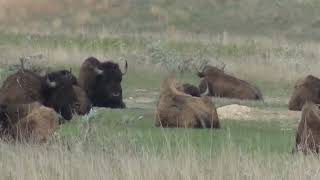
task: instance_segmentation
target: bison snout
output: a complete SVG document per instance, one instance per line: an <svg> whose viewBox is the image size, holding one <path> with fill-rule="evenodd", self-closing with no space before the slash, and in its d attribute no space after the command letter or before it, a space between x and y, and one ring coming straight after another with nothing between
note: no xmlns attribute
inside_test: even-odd
<svg viewBox="0 0 320 180"><path fill-rule="evenodd" d="M122 94L119 93L112 93L112 97L118 97Z"/></svg>

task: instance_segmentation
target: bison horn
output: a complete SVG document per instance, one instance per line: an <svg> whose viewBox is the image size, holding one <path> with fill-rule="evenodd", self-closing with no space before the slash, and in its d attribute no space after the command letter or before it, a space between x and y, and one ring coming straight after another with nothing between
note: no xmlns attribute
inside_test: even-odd
<svg viewBox="0 0 320 180"><path fill-rule="evenodd" d="M46 80L47 85L52 88L56 87L57 83L53 81L51 81L48 77Z"/></svg>
<svg viewBox="0 0 320 180"><path fill-rule="evenodd" d="M103 73L103 70L102 70L97 67L94 68L95 73L99 74L99 75Z"/></svg>
<svg viewBox="0 0 320 180"><path fill-rule="evenodd" d="M201 97L208 96L210 92L209 91L209 86L207 80L206 82L206 88L205 92L200 94Z"/></svg>
<svg viewBox="0 0 320 180"><path fill-rule="evenodd" d="M128 64L126 59L125 62L125 70L124 68L125 71L121 74L124 75L126 74L128 69Z"/></svg>

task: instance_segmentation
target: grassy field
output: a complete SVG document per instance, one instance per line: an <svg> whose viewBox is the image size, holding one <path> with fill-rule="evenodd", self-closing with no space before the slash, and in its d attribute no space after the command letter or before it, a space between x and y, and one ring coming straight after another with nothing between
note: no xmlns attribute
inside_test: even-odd
<svg viewBox="0 0 320 180"><path fill-rule="evenodd" d="M126 59L129 64L129 70L123 81L124 99L129 108L122 110L96 109L86 117L75 117L72 121L62 125L52 143L45 145L15 144L0 143L0 172L2 179L215 179L275 179L319 179L320 175L318 157L291 154L295 136L299 115L288 116L287 104L296 80L310 74L320 77L320 41L319 1L313 0L242 0L171 0L54 0L6 0L0 2L0 82L15 70L19 57L43 53L44 59L31 62L32 66L50 70L69 68L77 75L81 64L86 57L95 56L101 59L111 59L122 65ZM239 104L269 112L266 114L253 114L250 119L235 117L221 119L222 128L218 130L196 129L162 129L154 127L154 113L161 82L167 75L174 75L180 82L188 82L196 85L200 82L193 68L207 62L219 66L226 63L226 72L248 81L258 86L264 95L265 102L253 102L214 98L213 100L217 107L232 104Z"/></svg>

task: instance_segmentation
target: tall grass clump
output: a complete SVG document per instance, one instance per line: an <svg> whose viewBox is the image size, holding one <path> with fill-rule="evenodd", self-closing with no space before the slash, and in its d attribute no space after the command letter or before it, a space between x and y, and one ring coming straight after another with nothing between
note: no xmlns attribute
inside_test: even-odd
<svg viewBox="0 0 320 180"><path fill-rule="evenodd" d="M158 180L173 179L215 179L219 180L230 179L291 179L295 180L302 179L318 179L320 175L318 158L314 156L303 156L299 155L283 154L264 155L258 152L247 153L242 151L235 146L233 142L229 139L223 147L218 151L211 151L204 153L189 145L179 147L176 151L172 151L169 144L165 145L162 151L158 152L153 151L151 147L141 147L138 149L128 146L119 140L117 144L106 144L102 147L80 142L67 146L57 142L52 144L43 146L23 144L8 144L1 142L0 150L1 166L0 171L3 179L44 179L48 180L53 179L128 179L154 179Z"/></svg>

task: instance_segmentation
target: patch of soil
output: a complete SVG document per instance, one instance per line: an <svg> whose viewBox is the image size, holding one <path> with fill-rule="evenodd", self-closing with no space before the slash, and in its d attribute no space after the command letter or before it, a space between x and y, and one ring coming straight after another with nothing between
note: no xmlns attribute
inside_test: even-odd
<svg viewBox="0 0 320 180"><path fill-rule="evenodd" d="M219 108L217 108L217 112L220 119L242 120L285 120L292 119L299 120L301 115L301 112L289 111L276 111L264 110L257 108L240 105L236 104L232 104L232 105L223 106Z"/></svg>

